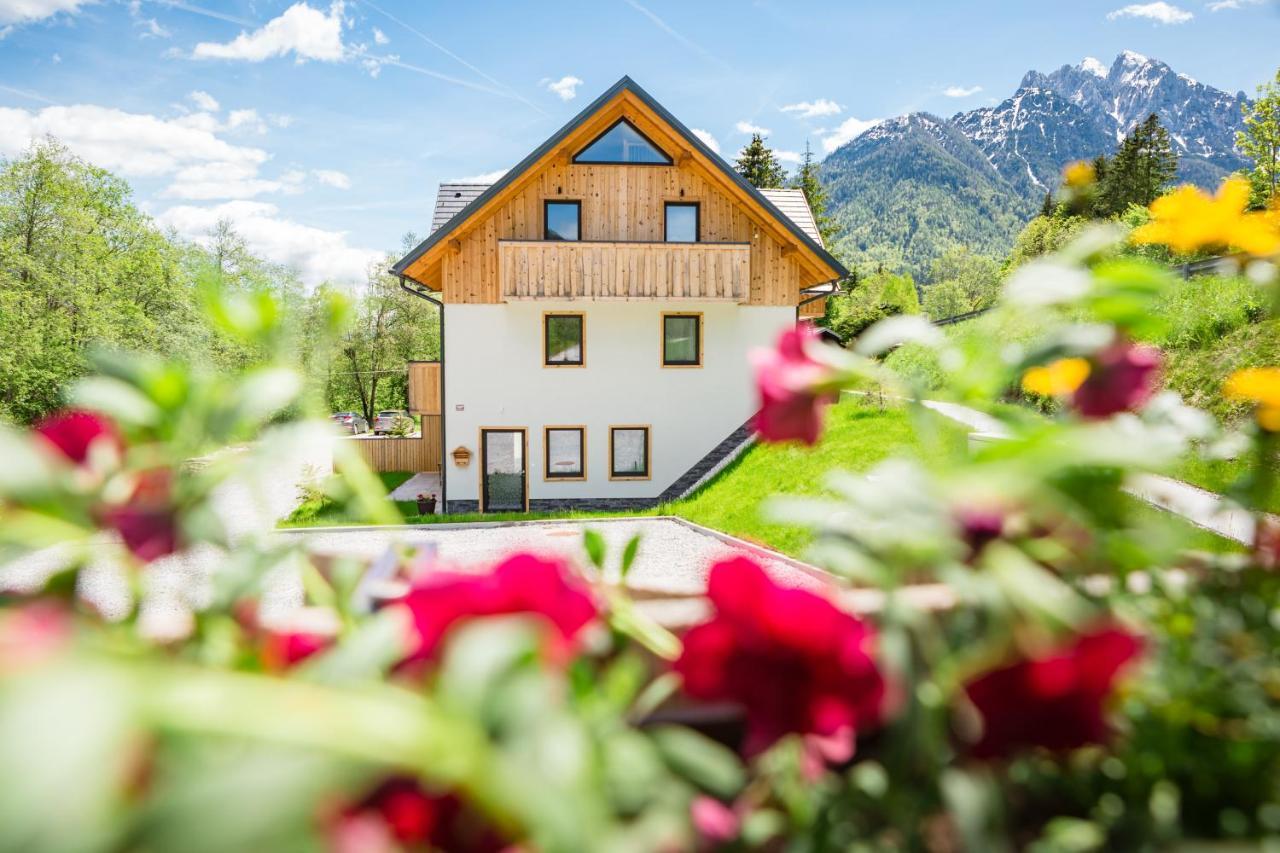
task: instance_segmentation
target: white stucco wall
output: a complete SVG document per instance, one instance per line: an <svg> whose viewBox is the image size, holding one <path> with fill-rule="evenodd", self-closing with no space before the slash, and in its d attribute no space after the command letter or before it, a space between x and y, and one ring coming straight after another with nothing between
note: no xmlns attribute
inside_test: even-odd
<svg viewBox="0 0 1280 853"><path fill-rule="evenodd" d="M446 304L445 394L447 493L448 500L479 500L479 431L481 427L525 427L529 432L529 498L654 498L751 416L757 404L747 353L754 347L771 345L781 331L795 322L795 308L712 303L539 301L488 305ZM546 311L585 312L586 366L582 368L543 368L542 363L542 317ZM702 311L704 360L702 368L663 368L660 363L661 315L665 311ZM608 474L609 425L650 424L652 478L645 481L610 481ZM586 481L544 481L543 426L586 424ZM472 451L471 464L463 470L453 463L452 451L461 445Z"/></svg>

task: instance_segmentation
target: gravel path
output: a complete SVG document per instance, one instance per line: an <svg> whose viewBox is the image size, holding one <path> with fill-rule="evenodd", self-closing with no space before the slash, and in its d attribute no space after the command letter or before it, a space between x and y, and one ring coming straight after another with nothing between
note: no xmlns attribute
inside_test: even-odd
<svg viewBox="0 0 1280 853"><path fill-rule="evenodd" d="M584 563L583 531L591 527L604 537L607 547L607 564L612 575L627 540L638 534L642 537L638 555L627 578L627 587L639 595L696 595L705 591L708 569L714 561L734 554L749 553L780 583L811 588L825 587L819 571L777 554L676 519L660 518L611 520L530 522L458 527L439 525L391 528L346 528L338 530L291 531L277 535L305 541L311 552L350 555L373 559L395 545L434 547L442 563L463 570L483 571L511 552L522 551L561 556Z"/></svg>

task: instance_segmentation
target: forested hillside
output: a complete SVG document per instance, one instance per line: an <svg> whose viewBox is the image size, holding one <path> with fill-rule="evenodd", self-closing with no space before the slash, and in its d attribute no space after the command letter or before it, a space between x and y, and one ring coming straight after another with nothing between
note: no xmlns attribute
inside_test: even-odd
<svg viewBox="0 0 1280 853"><path fill-rule="evenodd" d="M364 287L307 291L292 270L267 263L252 255L230 225L222 223L198 246L162 232L134 203L128 183L79 159L54 140L45 140L14 160L0 162L0 419L28 424L59 406L64 385L85 372L87 354L94 346L157 352L205 369L232 370L249 365L262 355L227 333L204 310L206 291L269 292L283 307L289 344L311 383L311 398L317 407L368 409L404 405L404 364L407 359L435 357L437 346L433 307L402 292L390 278L373 269ZM340 340L328 340L315 329L336 289L351 302L352 323Z"/></svg>

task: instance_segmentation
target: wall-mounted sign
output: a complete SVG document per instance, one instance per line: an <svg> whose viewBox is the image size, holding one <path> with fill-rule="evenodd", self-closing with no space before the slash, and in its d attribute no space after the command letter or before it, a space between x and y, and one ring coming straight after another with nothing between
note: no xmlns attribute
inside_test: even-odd
<svg viewBox="0 0 1280 853"><path fill-rule="evenodd" d="M464 404L455 404L455 411L459 411L460 412L465 410L465 408Z"/></svg>

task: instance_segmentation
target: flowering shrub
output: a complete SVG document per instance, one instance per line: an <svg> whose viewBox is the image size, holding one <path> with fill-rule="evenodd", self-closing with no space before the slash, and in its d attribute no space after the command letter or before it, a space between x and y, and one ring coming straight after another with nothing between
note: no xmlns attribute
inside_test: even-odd
<svg viewBox="0 0 1280 853"><path fill-rule="evenodd" d="M1186 454L1246 453L1253 469L1234 495L1250 512L1280 448L1280 368L1264 366L1224 378L1224 395L1256 406L1256 419L1235 431L1159 389L1162 354L1138 343L1170 278L1159 264L1118 254L1115 233L1088 230L1059 255L1022 266L1008 283L997 313L1038 318L1043 334L1028 343L947 339L919 317L892 317L867 329L847 352L822 345L801 328L754 358L762 404L757 425L764 440L819 442L825 408L842 390L875 387L917 412L920 392L885 369L880 356L907 340L935 349L949 398L993 413L1007 435L959 455L931 442L928 418L918 420L926 461L888 460L863 478L832 471L824 497L775 499L771 514L817 532L811 558L839 581L827 592L783 587L745 555L710 567L704 614L674 635L621 585L639 545L612 556L590 535L579 564L516 553L490 566L446 567L425 552L392 551L372 565L307 553L306 541L232 530L219 514L219 486L291 445L309 428L303 388L278 352L269 299L249 299L214 315L272 357L235 379L142 358L102 354L97 375L68 389L69 409L27 433L0 428L0 561L7 590L0 606L0 840L12 849L659 850L1143 850L1193 839L1280 839L1280 524L1259 513L1251 547L1223 554L1182 553L1154 535L1125 485L1133 475L1164 472ZM1137 240L1159 240L1177 252L1230 247L1272 306L1277 303L1275 220L1244 212L1230 184L1214 199L1185 189L1155 205ZM339 498L371 521L395 520L375 478L354 458L342 459ZM1020 418L991 405L1016 388L1063 401L1054 419ZM164 621L152 599L177 567L190 618ZM280 577L297 579L303 600L283 608L271 602ZM113 566L123 583L111 607L99 588ZM183 566L196 554L216 566L207 578Z"/></svg>

